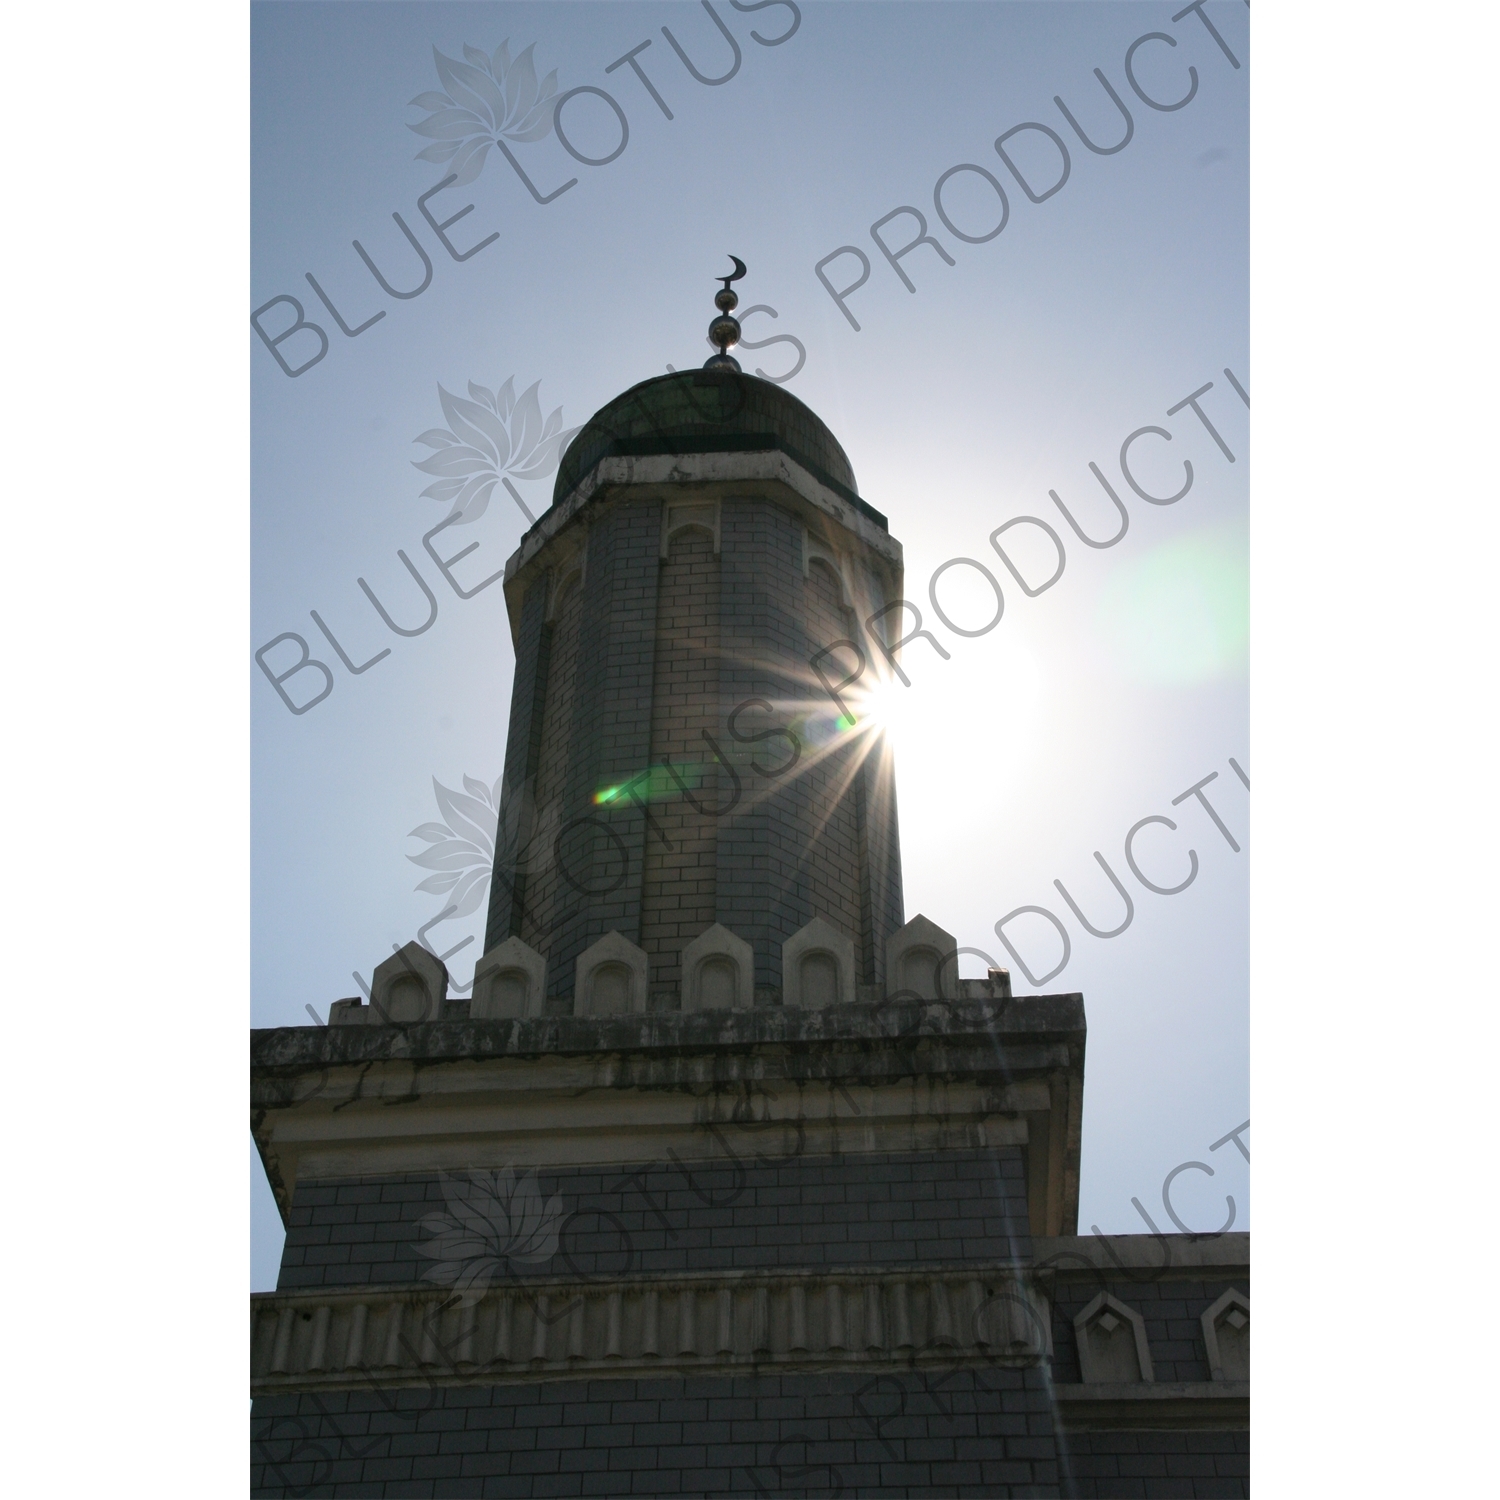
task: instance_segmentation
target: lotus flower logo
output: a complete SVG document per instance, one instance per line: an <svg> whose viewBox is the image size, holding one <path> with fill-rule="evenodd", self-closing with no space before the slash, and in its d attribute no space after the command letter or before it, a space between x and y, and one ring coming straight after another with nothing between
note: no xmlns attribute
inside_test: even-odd
<svg viewBox="0 0 1500 1500"><path fill-rule="evenodd" d="M421 824L407 836L424 840L432 847L406 857L414 863L437 872L421 881L414 889L425 892L448 893L451 917L467 916L478 908L485 895L494 860L494 848L500 781L491 787L464 774L462 793L445 787L434 778L433 785L438 806L447 822Z"/></svg>
<svg viewBox="0 0 1500 1500"><path fill-rule="evenodd" d="M446 895L452 910L445 909L443 920L470 915L483 901L496 860L496 839L502 780L491 786L464 774L462 792L445 787L434 778L433 787L438 806L446 821L421 824L407 836L424 840L431 847L406 857L417 865L436 871L415 886L415 890ZM515 873L538 872L550 867L560 819L556 802L537 817L529 781L509 803L504 828L500 830L499 847L501 869ZM519 834L523 826L529 831L524 841Z"/></svg>
<svg viewBox="0 0 1500 1500"><path fill-rule="evenodd" d="M467 400L438 387L440 403L450 427L430 429L413 440L436 451L413 465L436 478L422 493L422 497L452 503L450 518L457 524L468 524L484 514L495 486L508 474L522 481L542 477L556 468L563 450L579 428L563 429L561 406L543 420L537 381L517 399L512 376L496 393L469 381ZM506 487L528 517L535 520L507 478Z"/></svg>
<svg viewBox="0 0 1500 1500"><path fill-rule="evenodd" d="M477 1303L493 1280L513 1265L541 1266L556 1254L564 1212L561 1193L543 1200L534 1171L518 1179L510 1166L496 1172L468 1172L461 1178L439 1173L447 1211L423 1216L418 1226L432 1237L415 1245L417 1251L435 1262L424 1273L423 1279L455 1289L462 1305Z"/></svg>
<svg viewBox="0 0 1500 1500"><path fill-rule="evenodd" d="M534 43L512 60L507 40L491 56L466 44L463 48L466 63L448 58L434 48L435 67L446 92L422 92L410 104L429 112L428 118L407 128L435 142L416 154L416 159L446 165L448 172L456 174L456 186L477 178L490 149L500 137L519 143L539 141L552 130L557 78L555 69L539 85L532 56Z"/></svg>

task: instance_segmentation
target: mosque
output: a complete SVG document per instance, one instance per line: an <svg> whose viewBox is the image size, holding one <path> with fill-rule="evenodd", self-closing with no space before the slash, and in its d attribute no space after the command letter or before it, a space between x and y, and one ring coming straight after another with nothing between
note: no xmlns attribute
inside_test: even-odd
<svg viewBox="0 0 1500 1500"><path fill-rule="evenodd" d="M251 1296L253 1496L1243 1496L1249 1493L1249 1235L1078 1235L1085 1027L1082 995L1013 996L1006 970L961 979L956 939L903 904L895 776L875 705L879 684L900 671L888 624L903 595L902 551L832 433L799 399L738 367L735 268L717 293L707 365L646 380L609 402L577 434L561 460L551 506L523 537L504 574L516 667L485 948L468 1000L450 999L443 962L414 942L376 968L368 1002L336 1001L327 1024L251 1032L252 1131L287 1230L277 1290Z"/></svg>

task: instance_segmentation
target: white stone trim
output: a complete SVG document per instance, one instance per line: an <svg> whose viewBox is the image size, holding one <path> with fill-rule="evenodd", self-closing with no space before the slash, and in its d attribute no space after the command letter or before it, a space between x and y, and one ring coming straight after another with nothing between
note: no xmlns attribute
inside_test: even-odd
<svg viewBox="0 0 1500 1500"><path fill-rule="evenodd" d="M759 481L778 481L816 511L836 521L898 567L902 559L902 547L889 533L780 450L603 457L559 504L549 509L528 533L505 567L507 581L555 536L603 489L622 486Z"/></svg>
<svg viewBox="0 0 1500 1500"><path fill-rule="evenodd" d="M369 1006L365 1008L365 1024L410 1024L440 1020L450 978L443 962L420 943L411 941L376 967L372 976ZM409 1014L406 1001L409 985L398 983L415 979L421 987L424 1007L421 1014Z"/></svg>
<svg viewBox="0 0 1500 1500"><path fill-rule="evenodd" d="M1087 1335L1089 1327L1107 1313L1112 1314L1120 1321L1129 1324L1133 1330L1134 1346L1141 1382L1154 1383L1154 1373L1144 1321L1140 1314L1109 1293L1101 1292L1073 1319L1081 1374L1085 1384L1111 1383L1109 1372L1097 1368Z"/></svg>
<svg viewBox="0 0 1500 1500"><path fill-rule="evenodd" d="M1218 1335L1218 1326L1232 1309L1238 1309L1248 1321L1250 1314L1249 1297L1235 1288L1229 1288L1200 1317L1211 1380L1221 1382L1226 1381Z"/></svg>
<svg viewBox="0 0 1500 1500"><path fill-rule="evenodd" d="M613 966L623 967L629 975L630 991L626 1012L645 1012L647 1007L647 992L649 973L649 959L644 951L617 931L611 931L588 948L576 959L575 976L574 1016L587 1016L595 1014L591 1007L594 983L601 969Z"/></svg>
<svg viewBox="0 0 1500 1500"><path fill-rule="evenodd" d="M514 935L488 951L476 964L470 1008L471 1019L502 1019L519 1018L500 1008L498 995L499 981L517 975L525 982L525 993L520 1017L541 1016L545 1004L546 958Z"/></svg>
<svg viewBox="0 0 1500 1500"><path fill-rule="evenodd" d="M832 519L872 552L887 572L891 597L900 597L903 572L902 545L878 524L777 449L757 452L605 457L561 502L543 515L505 564L503 585L513 638L519 637L522 591L515 586L518 578L542 553L568 544L563 535L595 499L620 497L672 504L751 498L774 501L795 514L801 522L823 528ZM724 491L729 484L737 487L738 493Z"/></svg>
<svg viewBox="0 0 1500 1500"><path fill-rule="evenodd" d="M573 1016L413 1027L281 1028L253 1034L251 1096L254 1137L284 1215L301 1180L527 1166L630 1166L677 1156L690 1161L725 1160L721 1126L734 1126L752 1099L755 1118L784 1121L777 1145L760 1144L762 1153L835 1154L1023 1146L1033 1225L1057 1235L1075 1231L1082 1108L1082 1007L1076 996L1021 998L1012 1003L912 1004L899 1018L861 1005L816 1012L778 1005L711 1013L648 1012L591 1021ZM1208 1250L1169 1251L1161 1236L1141 1236L1144 1252L1127 1236L1110 1239L1109 1252L1150 1267ZM1039 1245L1083 1252L1082 1264L1106 1261L1102 1240L1040 1240ZM1247 1236L1228 1235L1211 1242L1219 1256L1248 1251Z"/></svg>
<svg viewBox="0 0 1500 1500"><path fill-rule="evenodd" d="M748 1010L754 1005L754 954L750 944L721 924L714 923L685 947L681 956L681 1007L684 1012L706 1009L702 1002L701 983L703 965L713 958L728 960L734 966L735 978L733 1009Z"/></svg>
<svg viewBox="0 0 1500 1500"><path fill-rule="evenodd" d="M782 945L782 1005L802 1007L808 1003L803 999L801 965L806 958L819 954L833 958L837 969L837 1004L852 1004L855 997L854 951L852 939L824 919L815 917Z"/></svg>
<svg viewBox="0 0 1500 1500"><path fill-rule="evenodd" d="M834 520L894 561L900 561L901 549L887 531L778 448L751 452L719 452L603 457L558 506L544 515L527 541L535 540L539 545L558 530L601 489L618 485L769 480L780 481L823 514ZM517 555L524 563L531 550L525 541Z"/></svg>
<svg viewBox="0 0 1500 1500"><path fill-rule="evenodd" d="M930 1001L958 999L957 948L956 939L920 913L886 939L885 991L888 996L911 991L902 972L905 959L912 954L931 953L938 993L920 993L919 998Z"/></svg>
<svg viewBox="0 0 1500 1500"><path fill-rule="evenodd" d="M406 1065L333 1069L307 1083L303 1108L266 1110L256 1132L285 1210L299 1180L502 1168L517 1161L540 1167L628 1167L662 1160L668 1149L683 1161L723 1164L725 1131L733 1132L741 1086L757 1090L757 1120L780 1121L781 1129L757 1133L756 1151L824 1155L1030 1146L1030 1115L1047 1114L1028 1094L1029 1081L1005 1087L936 1078L915 1097L909 1074L880 1080L877 1086L850 1074L817 1085L768 1080L754 1055L743 1068L695 1064L667 1071L611 1055L584 1066L567 1059L540 1059L502 1070L466 1062L440 1068ZM765 1088L778 1096L759 1106ZM656 1018L640 1016L643 1030Z"/></svg>
<svg viewBox="0 0 1500 1500"><path fill-rule="evenodd" d="M876 1270L692 1273L610 1280L538 1278L487 1289L466 1307L446 1288L415 1284L252 1294L251 1302L252 1393L417 1384L549 1380L587 1375L649 1376L653 1372L697 1373L858 1371L928 1365L1035 1366L1050 1355L1050 1310L1046 1299L1010 1267L970 1265Z"/></svg>

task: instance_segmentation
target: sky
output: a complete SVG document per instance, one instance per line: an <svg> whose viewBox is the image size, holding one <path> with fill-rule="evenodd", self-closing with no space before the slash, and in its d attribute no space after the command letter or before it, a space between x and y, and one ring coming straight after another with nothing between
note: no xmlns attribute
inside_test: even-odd
<svg viewBox="0 0 1500 1500"><path fill-rule="evenodd" d="M304 328L271 349L251 326L252 416L252 1025L309 1025L444 908L422 891L413 827L443 819L433 785L494 784L503 766L513 652L497 573L529 522L503 488L474 522L431 539L442 558L477 543L446 580L422 542L448 508L423 494L419 435L446 425L438 390L538 386L539 409L572 428L637 380L703 361L715 280L738 254L746 340L741 363L785 384L828 423L905 552L906 594L948 656L917 640L902 655L912 687L891 693L907 917L922 911L968 947L960 972L1006 964L1020 993L1082 991L1089 1022L1080 1229L1171 1229L1161 1183L1184 1162L1169 1198L1186 1228L1249 1227L1248 1166L1228 1134L1248 1118L1248 423L1248 7L1215 0L1201 14L1149 3L620 4L281 4L252 6L252 308L269 340L293 324L292 296L329 342ZM426 205L454 248L450 255L417 202L450 168L416 158L444 82L434 58L495 57L504 42L555 84L573 157L555 133L504 143L538 195L498 150ZM274 1286L281 1228L252 1145L252 1286ZM483 906L426 934L463 985L481 946ZM551 473L512 482L533 515L550 503ZM360 673L346 670L311 613L315 611ZM340 333L308 274L354 330Z"/></svg>

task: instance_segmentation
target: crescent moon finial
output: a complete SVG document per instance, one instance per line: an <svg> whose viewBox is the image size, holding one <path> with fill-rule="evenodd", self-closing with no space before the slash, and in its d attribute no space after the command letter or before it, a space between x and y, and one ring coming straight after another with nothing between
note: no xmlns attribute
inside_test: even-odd
<svg viewBox="0 0 1500 1500"><path fill-rule="evenodd" d="M732 315L740 300L730 284L748 274L745 264L739 257L731 255L734 270L730 275L718 278L723 283L714 300L718 313L709 326L709 338L718 351L706 361L704 368L740 372L740 365L727 351L740 341L741 325Z"/></svg>

